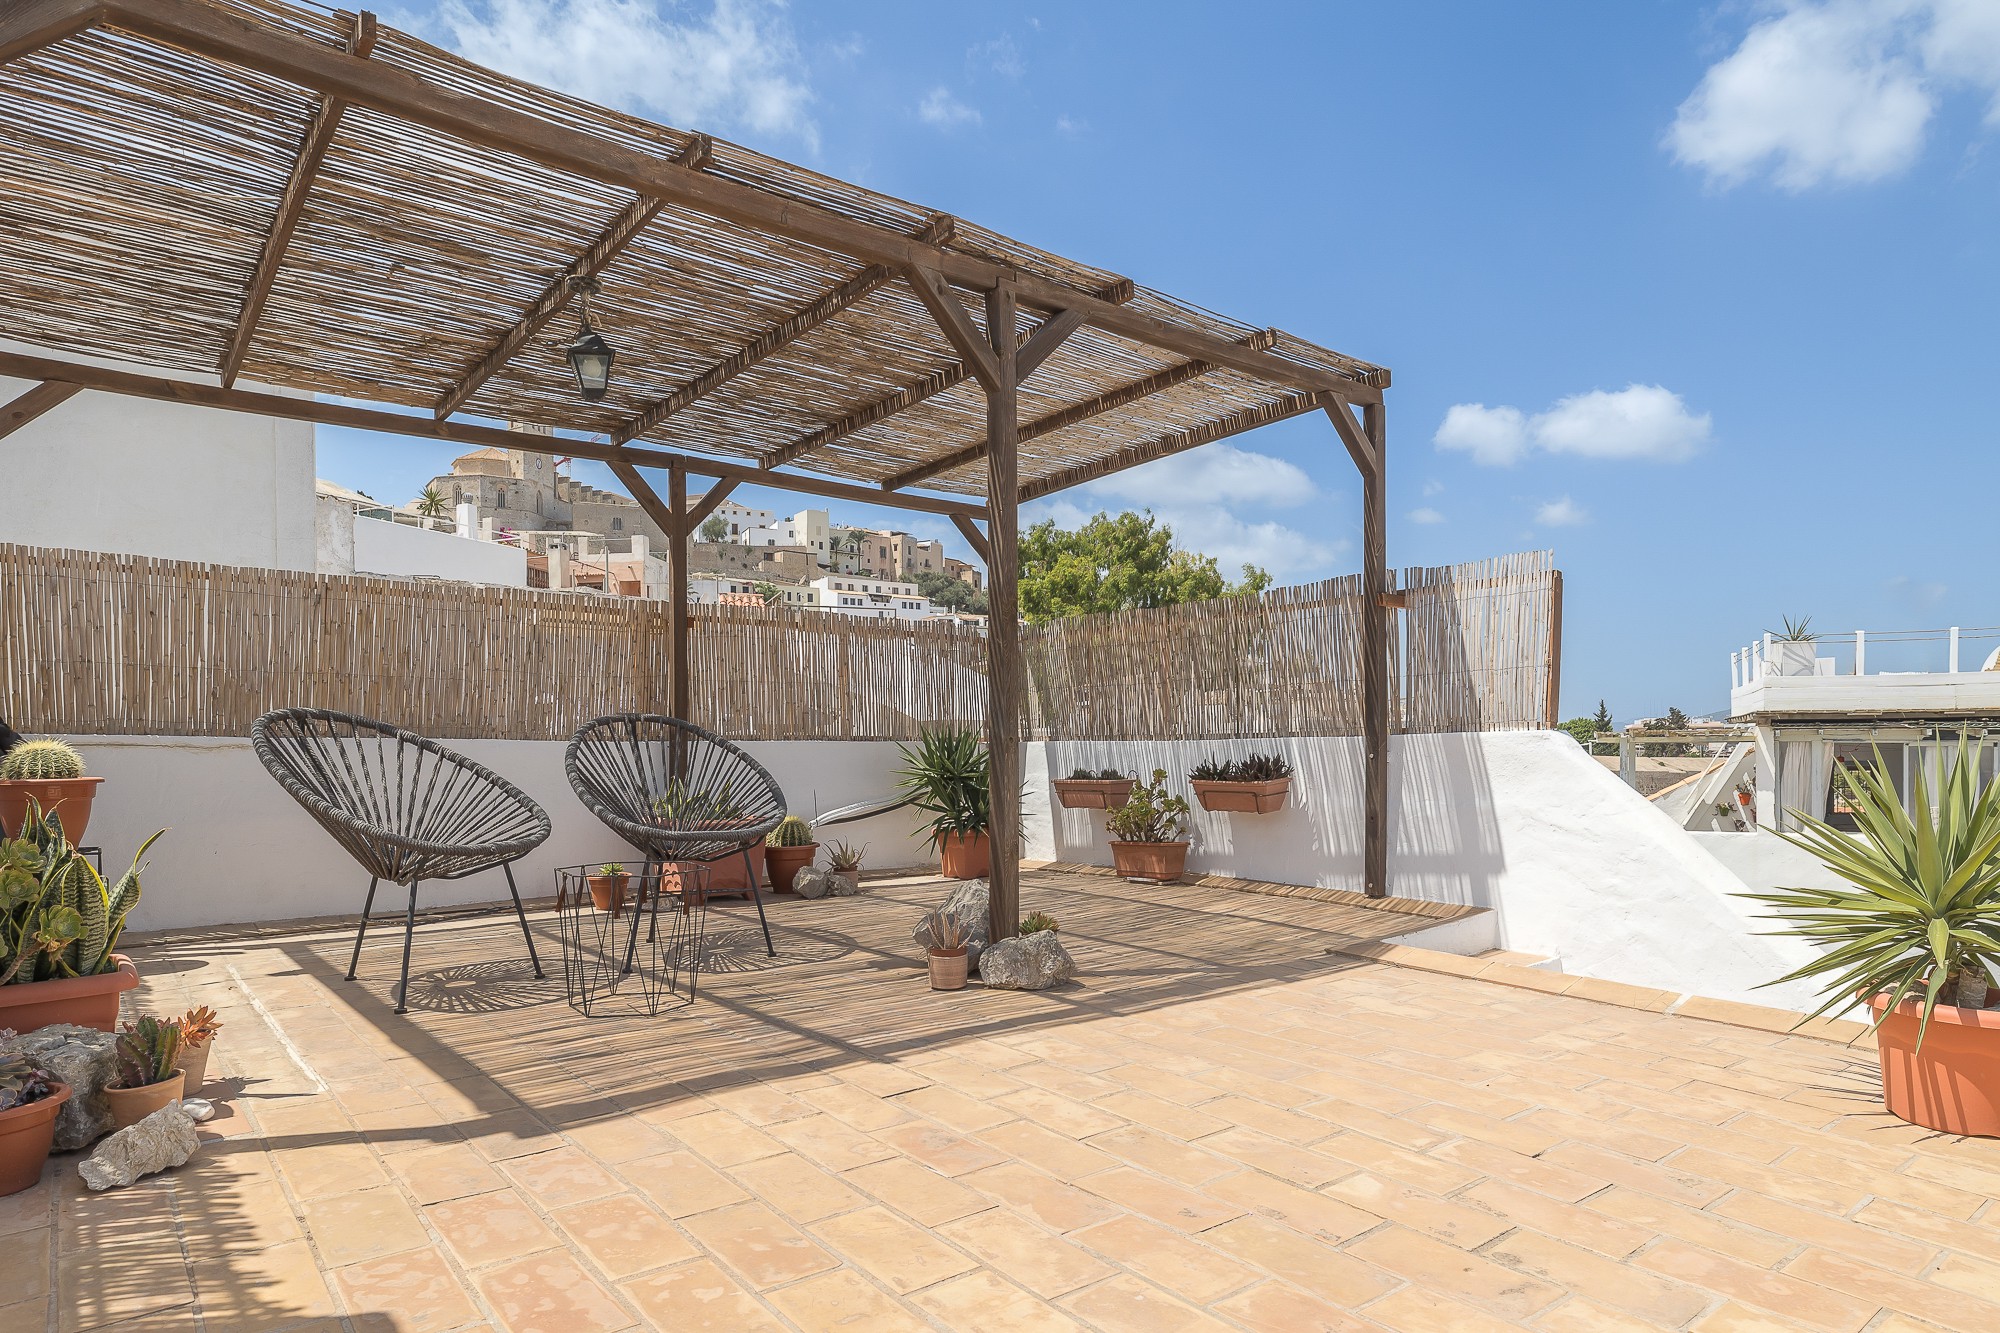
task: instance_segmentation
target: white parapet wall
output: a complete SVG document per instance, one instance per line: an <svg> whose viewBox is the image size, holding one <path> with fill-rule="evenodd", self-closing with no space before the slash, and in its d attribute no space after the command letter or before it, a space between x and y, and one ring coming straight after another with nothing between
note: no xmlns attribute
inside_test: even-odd
<svg viewBox="0 0 2000 1333"><path fill-rule="evenodd" d="M1768 936L1740 895L1746 886L1694 838L1593 759L1564 732L1404 735L1392 739L1391 888L1393 895L1491 908L1498 947L1552 957L1564 971L1681 992L1790 1008L1815 1008L1809 986L1760 988L1810 957L1806 944ZM1297 767L1290 803L1269 815L1210 814L1196 806L1190 868L1202 872L1358 891L1362 888L1361 749L1357 738L1273 738L1209 742L1043 742L1029 746L1027 856L1102 864L1110 861L1103 811L1062 809L1049 782L1078 768L1111 767L1144 774L1164 767L1178 790L1190 796L1184 775L1203 758L1281 752Z"/></svg>
<svg viewBox="0 0 2000 1333"><path fill-rule="evenodd" d="M144 837L163 827L169 830L148 856L140 903L129 923L136 930L274 921L359 913L368 877L264 771L246 738L73 737L91 773L103 777L85 842L102 847L107 876L122 874ZM509 779L549 812L555 830L550 840L514 867L524 897L550 895L556 866L634 860L635 853L578 803L563 773L564 742L467 740L446 743ZM889 742L750 742L743 747L773 772L792 811L808 817L892 792L899 751ZM830 830L823 837L868 845L867 864L879 867L909 866L932 859L913 812L903 810ZM422 887L420 906L505 901L506 880L496 872ZM375 908L403 901L386 887Z"/></svg>
<svg viewBox="0 0 2000 1333"><path fill-rule="evenodd" d="M353 523L353 569L355 573L402 577L432 578L488 585L526 587L528 583L527 553L518 547L461 536L455 531L435 530L373 518L357 517Z"/></svg>

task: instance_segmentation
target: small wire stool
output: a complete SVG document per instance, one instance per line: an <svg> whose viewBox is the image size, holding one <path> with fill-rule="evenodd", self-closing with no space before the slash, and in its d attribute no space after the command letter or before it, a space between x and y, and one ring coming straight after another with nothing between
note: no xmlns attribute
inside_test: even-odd
<svg viewBox="0 0 2000 1333"><path fill-rule="evenodd" d="M586 865L559 868L556 873L563 974L568 1004L588 1016L614 999L625 1010L656 1016L670 1001L685 1005L694 1002L705 937L708 866L698 864L648 862L641 871L621 877L625 885L604 884L595 899L590 882L596 868Z"/></svg>

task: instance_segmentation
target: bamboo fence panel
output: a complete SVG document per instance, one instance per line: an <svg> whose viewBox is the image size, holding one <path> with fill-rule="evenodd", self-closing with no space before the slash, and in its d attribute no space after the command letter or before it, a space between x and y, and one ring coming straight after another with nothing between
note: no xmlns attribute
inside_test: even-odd
<svg viewBox="0 0 2000 1333"><path fill-rule="evenodd" d="M1514 554L1447 567L1403 570L1403 631L1406 653L1401 729L1410 732L1483 731L1546 727L1547 691L1553 664L1550 654L1555 603L1555 570L1550 552Z"/></svg>

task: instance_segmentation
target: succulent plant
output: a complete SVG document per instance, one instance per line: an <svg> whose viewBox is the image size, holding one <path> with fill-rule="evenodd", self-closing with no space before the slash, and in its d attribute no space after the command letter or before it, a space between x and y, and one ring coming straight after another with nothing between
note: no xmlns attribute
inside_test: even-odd
<svg viewBox="0 0 2000 1333"><path fill-rule="evenodd" d="M1035 912L1022 918L1019 923L1017 933L1023 935L1047 931L1056 931L1060 927L1057 919L1047 913Z"/></svg>
<svg viewBox="0 0 2000 1333"><path fill-rule="evenodd" d="M1190 780L1200 782L1263 782L1279 780L1291 776L1294 770L1289 760L1280 755L1253 754L1239 760L1206 760L1190 770Z"/></svg>
<svg viewBox="0 0 2000 1333"><path fill-rule="evenodd" d="M621 863L612 862L600 865L597 874L604 877L622 877L627 876L628 872L625 866Z"/></svg>
<svg viewBox="0 0 2000 1333"><path fill-rule="evenodd" d="M44 1100L55 1092L54 1082L48 1073L38 1068L24 1055L0 1057L0 1112Z"/></svg>
<svg viewBox="0 0 2000 1333"><path fill-rule="evenodd" d="M63 741L52 739L27 740L0 757L0 780L67 780L84 777L84 765L78 752Z"/></svg>
<svg viewBox="0 0 2000 1333"><path fill-rule="evenodd" d="M832 871L844 874L849 874L859 871L867 846L856 847L843 841L835 841L829 849L829 866Z"/></svg>
<svg viewBox="0 0 2000 1333"><path fill-rule="evenodd" d="M964 925L954 916L941 910L936 910L926 914L921 924L925 944L929 953L953 955L966 950L968 933Z"/></svg>
<svg viewBox="0 0 2000 1333"><path fill-rule="evenodd" d="M815 840L810 825L801 817L788 815L766 838L766 845L772 847L800 847L813 844Z"/></svg>
<svg viewBox="0 0 2000 1333"><path fill-rule="evenodd" d="M139 1088L162 1082L172 1077L179 1066L179 1057L183 1041L182 1020L145 1016L125 1025L116 1042L117 1088Z"/></svg>
<svg viewBox="0 0 2000 1333"><path fill-rule="evenodd" d="M116 967L112 954L126 919L140 895L139 861L161 833L156 833L143 844L129 869L113 887L66 841L58 814L45 814L31 798L25 810L21 837L0 842L0 985L98 974Z"/></svg>
<svg viewBox="0 0 2000 1333"><path fill-rule="evenodd" d="M1136 782L1126 805L1110 811L1106 827L1114 840L1141 843L1167 843L1185 839L1189 826L1189 807L1185 799L1168 792L1165 770L1155 769L1150 783Z"/></svg>
<svg viewBox="0 0 2000 1333"><path fill-rule="evenodd" d="M222 1024L212 1008L204 1005L189 1009L179 1021L181 1032L181 1043L184 1048L206 1044L214 1039Z"/></svg>

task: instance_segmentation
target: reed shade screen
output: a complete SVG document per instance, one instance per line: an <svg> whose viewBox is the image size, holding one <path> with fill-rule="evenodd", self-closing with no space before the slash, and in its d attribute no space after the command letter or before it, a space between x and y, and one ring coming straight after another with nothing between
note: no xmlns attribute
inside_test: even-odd
<svg viewBox="0 0 2000 1333"><path fill-rule="evenodd" d="M465 415L652 441L872 483L984 442L984 396L903 277L860 258L671 201L652 211L628 189L350 102L330 134L240 365L245 381L433 411L455 394L552 287L599 246L597 324L619 353L611 392L601 404L580 402L562 352L576 322L567 311L533 332L458 408ZM181 22L237 23L315 54L347 48L357 17L260 0L152 0L108 5L100 24L0 65L0 179L6 182L8 262L0 267L0 314L10 338L71 354L105 356L171 371L213 373L224 363L322 96L285 79L188 50L159 35ZM934 211L768 157L521 83L381 25L367 61L455 96L460 112L506 111L652 163L695 162L697 175L754 192L759 201L908 238L943 235L944 253L1117 304L1181 330L1241 345L1264 332ZM1029 488L1140 447L1169 451L1313 406L1296 384L1213 367L1166 389L1028 438L1020 448L1020 484ZM1187 355L1091 326L1075 333L1020 387L1020 419L1029 424L1190 363ZM1324 372L1333 388L1378 395L1389 379L1381 368L1276 332L1267 362ZM931 488L983 496L986 465L976 458L926 481ZM760 348L758 340L844 292L801 336ZM886 401L912 405L855 429L842 426ZM650 214L631 235L614 224L637 208ZM682 408L634 433L663 401ZM1047 315L1028 311L1022 338Z"/></svg>
<svg viewBox="0 0 2000 1333"><path fill-rule="evenodd" d="M379 718L434 737L565 740L588 719L617 712L665 712L672 697L665 602L547 591L265 570L0 544L0 714L25 731L74 735L246 736L254 718L274 707L314 706ZM1034 738L1105 739L1359 734L1361 723L1359 579L1352 575L1254 597L1073 619L1023 631ZM914 739L926 723L983 726L986 689L984 633L952 622L899 622L775 608L693 607L692 720L732 739ZM1553 565L1544 552L1400 575L1409 606L1391 643L1401 668L1390 671L1401 729L1416 732L1539 728L1547 679Z"/></svg>

